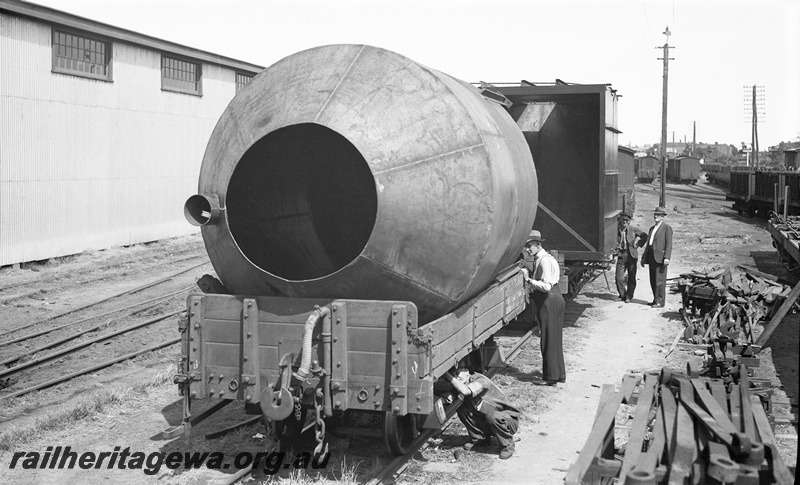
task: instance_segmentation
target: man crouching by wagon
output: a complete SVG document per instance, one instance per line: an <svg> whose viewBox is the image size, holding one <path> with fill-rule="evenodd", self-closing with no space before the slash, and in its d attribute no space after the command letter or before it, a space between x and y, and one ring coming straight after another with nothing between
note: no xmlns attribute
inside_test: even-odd
<svg viewBox="0 0 800 485"><path fill-rule="evenodd" d="M466 450L489 445L493 435L501 445L499 459L508 459L513 455L515 448L513 435L517 432L520 411L509 403L508 397L487 377L479 373L470 373L466 367L459 367L456 376L452 376L449 372L443 377L448 380L459 394L458 398L464 401L457 411L459 418L466 428L470 439L464 446Z"/></svg>

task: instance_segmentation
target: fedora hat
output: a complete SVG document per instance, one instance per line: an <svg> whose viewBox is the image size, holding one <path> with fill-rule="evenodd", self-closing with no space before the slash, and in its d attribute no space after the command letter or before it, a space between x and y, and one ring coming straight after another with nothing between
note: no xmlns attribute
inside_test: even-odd
<svg viewBox="0 0 800 485"><path fill-rule="evenodd" d="M541 235L540 231L536 230L532 230L529 235L525 243L533 241L538 242L543 242L544 240Z"/></svg>
<svg viewBox="0 0 800 485"><path fill-rule="evenodd" d="M654 210L654 214L658 215L662 215L666 216L667 215L666 211L664 207L659 206Z"/></svg>
<svg viewBox="0 0 800 485"><path fill-rule="evenodd" d="M625 218L632 219L632 215L627 211L622 211L619 216L622 218Z"/></svg>

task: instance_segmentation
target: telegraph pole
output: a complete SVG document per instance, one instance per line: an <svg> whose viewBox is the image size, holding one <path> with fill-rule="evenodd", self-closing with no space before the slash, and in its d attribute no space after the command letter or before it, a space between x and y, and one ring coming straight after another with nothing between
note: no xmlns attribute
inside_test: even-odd
<svg viewBox="0 0 800 485"><path fill-rule="evenodd" d="M666 29L663 33L668 38L662 47L656 47L656 49L663 49L663 58L658 58L658 60L663 60L662 119L661 142L660 159L661 157L660 186L660 193L659 206L665 207L665 186L666 164L667 123L668 63L669 60L675 60L669 57L669 49L674 47L668 46L669 37L671 34L667 25Z"/></svg>
<svg viewBox="0 0 800 485"><path fill-rule="evenodd" d="M758 137L757 126L758 122L757 111L757 106L756 85L753 85L752 90L752 136L752 145L754 166L759 169L759 154Z"/></svg>
<svg viewBox="0 0 800 485"><path fill-rule="evenodd" d="M759 121L759 115L762 115L761 122L764 122L765 112L765 90L764 86L753 85L751 86L744 86L745 90L744 94L745 102L745 113L751 112L751 117L749 121L752 123L751 130L751 156L748 164L758 168L760 164L758 154L759 150L758 133L757 128ZM752 88L752 94L750 91Z"/></svg>

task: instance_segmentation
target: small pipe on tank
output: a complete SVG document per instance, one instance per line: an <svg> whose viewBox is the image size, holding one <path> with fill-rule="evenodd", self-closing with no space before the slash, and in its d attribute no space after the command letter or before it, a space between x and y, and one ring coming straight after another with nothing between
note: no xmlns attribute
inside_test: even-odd
<svg viewBox="0 0 800 485"><path fill-rule="evenodd" d="M197 194L188 198L184 206L184 216L189 223L195 226L201 226L214 225L219 221L220 207L218 194Z"/></svg>

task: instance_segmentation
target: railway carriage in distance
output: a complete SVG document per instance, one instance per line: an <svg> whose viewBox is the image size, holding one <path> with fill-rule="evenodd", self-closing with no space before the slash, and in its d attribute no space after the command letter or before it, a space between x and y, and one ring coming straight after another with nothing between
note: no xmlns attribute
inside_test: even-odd
<svg viewBox="0 0 800 485"><path fill-rule="evenodd" d="M434 382L459 363L469 362L480 370L500 364L518 349L530 332L506 353L492 338L525 309L528 295L518 260L531 227L540 228L568 267L563 279L580 278L588 269L610 264L618 215L616 93L607 85L470 85L392 52L360 44L316 47L284 58L258 75L231 102L211 136L200 173L199 193L185 202L185 217L200 228L213 266L227 294L193 294L188 299L188 321L182 328L182 361L176 380L184 398L184 423L163 433L168 436L180 435L205 416L192 417L191 400L244 401L247 412L262 415L270 447L288 446L295 440L309 410L316 412L318 451L324 450L324 419L356 412L382 417L384 443L390 452L402 455L422 428L436 428L454 411L433 394Z"/></svg>
<svg viewBox="0 0 800 485"><path fill-rule="evenodd" d="M637 182L642 183L652 183L656 178L659 171L659 163L657 157L650 155L638 159L638 169L636 173Z"/></svg>
<svg viewBox="0 0 800 485"><path fill-rule="evenodd" d="M700 164L699 159L689 156L682 155L668 159L666 170L666 179L673 182L683 183L696 184L700 176Z"/></svg>

